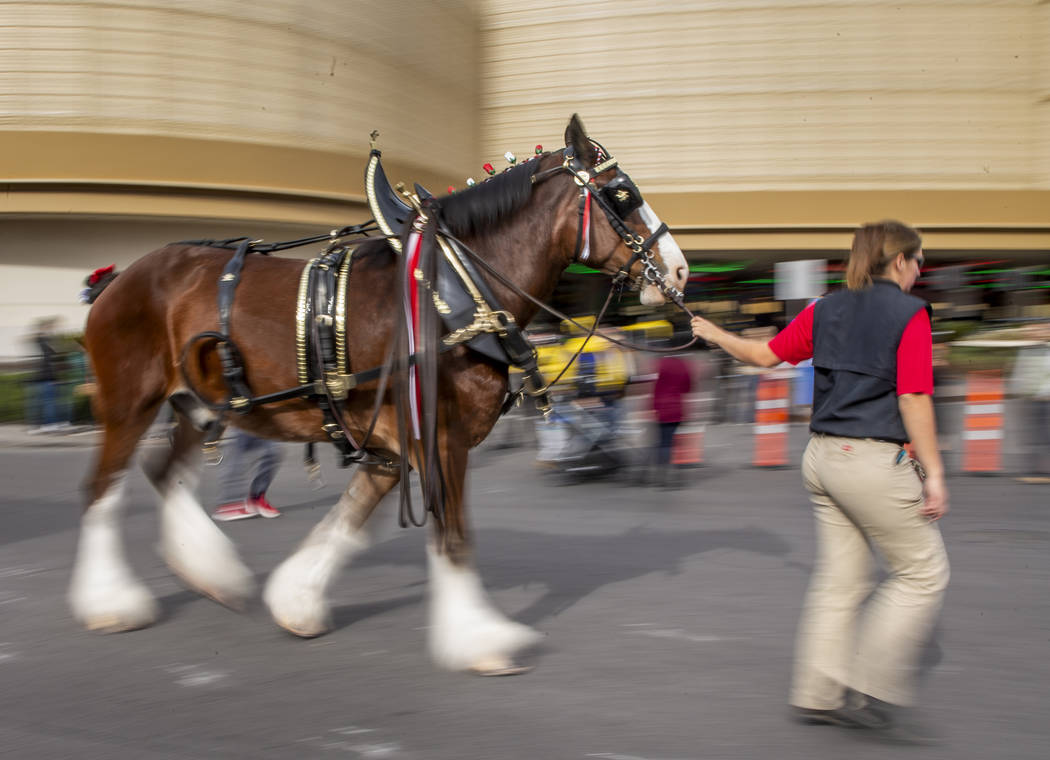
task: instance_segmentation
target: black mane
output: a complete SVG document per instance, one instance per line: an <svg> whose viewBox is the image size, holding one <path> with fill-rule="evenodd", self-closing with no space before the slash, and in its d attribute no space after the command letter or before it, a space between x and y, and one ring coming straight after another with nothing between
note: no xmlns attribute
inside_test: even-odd
<svg viewBox="0 0 1050 760"><path fill-rule="evenodd" d="M438 204L443 220L451 232L458 237L470 235L484 230L496 224L523 206L530 197L532 190L532 178L539 168L541 160L537 157L464 190L439 199Z"/></svg>

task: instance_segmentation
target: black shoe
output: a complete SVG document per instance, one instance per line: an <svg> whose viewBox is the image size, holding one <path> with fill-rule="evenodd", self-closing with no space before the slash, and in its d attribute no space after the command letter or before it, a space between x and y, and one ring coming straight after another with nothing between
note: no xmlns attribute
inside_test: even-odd
<svg viewBox="0 0 1050 760"><path fill-rule="evenodd" d="M892 744L924 746L935 745L941 743L941 738L926 726L917 720L910 710L898 707L894 707L890 712L885 713L888 723L864 735L876 741Z"/></svg>
<svg viewBox="0 0 1050 760"><path fill-rule="evenodd" d="M890 724L889 718L881 711L869 706L855 707L844 707L826 710L796 707L792 707L792 718L797 722L807 725L834 725L849 728L857 728L883 730Z"/></svg>
<svg viewBox="0 0 1050 760"><path fill-rule="evenodd" d="M798 722L809 725L834 725L851 729L860 729L863 738L882 743L905 745L930 746L941 743L941 738L916 720L911 710L869 698L869 703L826 710L792 707L792 718ZM854 699L849 699L854 705L858 702Z"/></svg>

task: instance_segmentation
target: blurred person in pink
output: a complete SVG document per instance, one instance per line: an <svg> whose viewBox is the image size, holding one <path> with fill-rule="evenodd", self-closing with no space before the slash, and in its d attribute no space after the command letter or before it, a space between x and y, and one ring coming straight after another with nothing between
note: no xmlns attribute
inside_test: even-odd
<svg viewBox="0 0 1050 760"><path fill-rule="evenodd" d="M692 390L692 379L689 364L678 354L662 356L658 365L657 376L653 389L652 408L657 424L657 439L655 451L655 465L654 480L665 486L672 486L671 469L671 461L675 434L679 426L685 420L685 399Z"/></svg>
<svg viewBox="0 0 1050 760"><path fill-rule="evenodd" d="M228 445L228 452L220 488L220 504L212 514L213 519L220 521L231 521L259 516L267 518L280 517L280 512L266 499L266 493L276 473L281 459L280 450L276 442L249 434L240 430L234 430ZM253 470L254 474L247 488L247 498L245 498L245 481Z"/></svg>
<svg viewBox="0 0 1050 760"><path fill-rule="evenodd" d="M949 566L941 535L935 523L948 510L948 494L936 434L933 405L932 335L927 303L909 294L924 264L919 232L899 222L889 221L862 226L855 234L847 270L847 288L818 299L768 343L733 335L698 316L691 321L694 334L725 349L742 361L769 368L785 360L793 364L812 357L815 370L811 436L802 463L803 479L813 504L817 527L817 555L799 628L791 700L793 718L808 724L830 724L862 729L890 741L926 743L934 738L914 721L915 678L921 650L939 613L949 578ZM873 549L883 558L889 576L875 588ZM913 463L903 446L910 440L919 462Z"/></svg>

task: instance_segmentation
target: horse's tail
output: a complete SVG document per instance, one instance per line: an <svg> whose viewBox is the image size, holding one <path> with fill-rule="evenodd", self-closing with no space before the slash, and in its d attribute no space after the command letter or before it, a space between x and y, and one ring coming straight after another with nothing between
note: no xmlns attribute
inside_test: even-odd
<svg viewBox="0 0 1050 760"><path fill-rule="evenodd" d="M118 276L119 272L115 270L115 265L110 265L96 270L86 277L84 283L86 287L80 292L80 300L85 303L92 304L112 281Z"/></svg>

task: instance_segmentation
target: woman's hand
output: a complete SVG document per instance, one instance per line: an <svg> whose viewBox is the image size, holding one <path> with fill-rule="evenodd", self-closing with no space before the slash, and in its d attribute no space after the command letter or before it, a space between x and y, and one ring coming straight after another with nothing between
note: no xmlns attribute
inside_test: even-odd
<svg viewBox="0 0 1050 760"><path fill-rule="evenodd" d="M924 492L925 498L924 503L920 509L920 513L932 521L940 519L949 509L949 497L943 476L929 477L924 481Z"/></svg>
<svg viewBox="0 0 1050 760"><path fill-rule="evenodd" d="M773 367L780 363L781 359L770 349L767 342L742 337L733 333L728 332L702 317L694 316L690 324L693 335L721 348L737 359L745 363L762 367Z"/></svg>
<svg viewBox="0 0 1050 760"><path fill-rule="evenodd" d="M691 329L693 335L712 343L716 343L715 338L721 330L712 323L704 318L699 316L694 316L691 321Z"/></svg>

